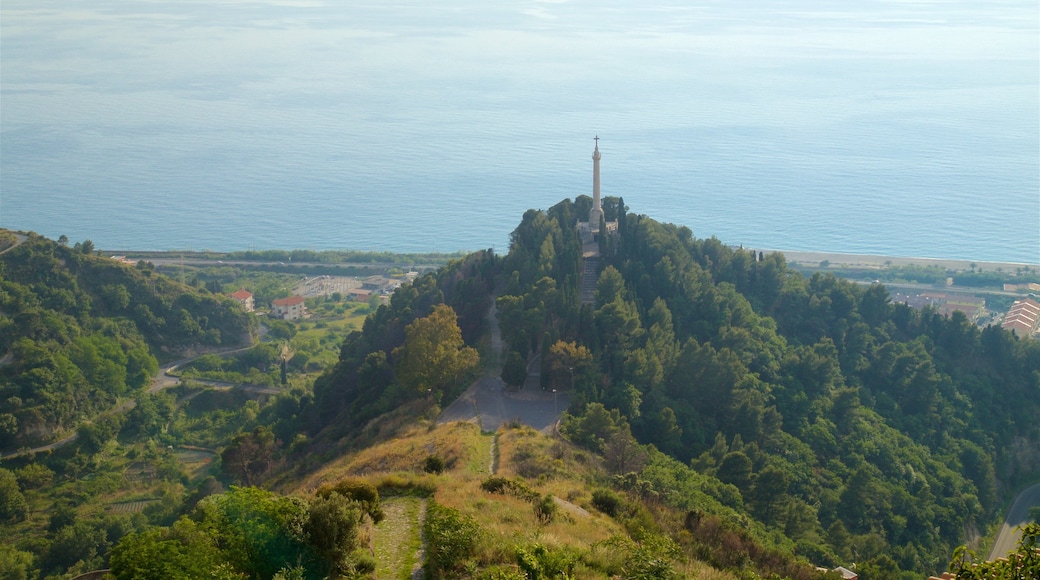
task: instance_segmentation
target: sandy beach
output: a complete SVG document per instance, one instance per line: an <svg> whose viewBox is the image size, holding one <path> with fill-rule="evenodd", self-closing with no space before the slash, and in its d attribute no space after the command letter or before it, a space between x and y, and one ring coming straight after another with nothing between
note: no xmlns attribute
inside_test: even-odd
<svg viewBox="0 0 1040 580"><path fill-rule="evenodd" d="M805 265L817 265L825 260L833 267L870 268L882 269L888 266L917 265L924 266L938 266L948 270L957 271L964 271L971 270L974 263L976 271L996 271L998 268L1006 272L1013 272L1020 268L1027 267L1034 269L1040 269L1040 263L991 262L926 258L913 258L869 255L777 250L765 250L766 252L777 251L784 254L789 264L795 262Z"/></svg>

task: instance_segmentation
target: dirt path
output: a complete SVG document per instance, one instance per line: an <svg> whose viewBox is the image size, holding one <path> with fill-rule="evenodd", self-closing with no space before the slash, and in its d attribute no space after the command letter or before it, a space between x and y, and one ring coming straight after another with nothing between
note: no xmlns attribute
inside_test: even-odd
<svg viewBox="0 0 1040 580"><path fill-rule="evenodd" d="M498 441L498 434L496 433L492 435L491 444L489 448L489 466L488 470L489 474L493 476L497 471L497 463Z"/></svg>
<svg viewBox="0 0 1040 580"><path fill-rule="evenodd" d="M374 527L373 545L377 560L376 578L380 580L401 580L414 578L416 569L421 573L423 559L421 537L421 527L425 506L425 500L411 497L385 499L382 504L385 516L383 521Z"/></svg>
<svg viewBox="0 0 1040 580"><path fill-rule="evenodd" d="M503 354L504 346L501 336L501 331L497 317L497 293L492 295L491 306L486 317L490 332L491 359L488 364L486 369L488 374L494 376L500 376L503 363L502 352Z"/></svg>

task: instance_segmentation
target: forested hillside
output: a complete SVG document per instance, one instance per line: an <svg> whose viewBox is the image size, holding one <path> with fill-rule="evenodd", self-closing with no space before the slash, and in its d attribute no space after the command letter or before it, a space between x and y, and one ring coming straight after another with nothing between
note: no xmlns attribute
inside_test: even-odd
<svg viewBox="0 0 1040 580"><path fill-rule="evenodd" d="M269 401L222 411L213 402L233 395L181 389L162 398L163 413L146 412L158 399L138 396L138 415L164 418L126 429L98 414L141 390L162 361L181 352L236 343L247 333L250 319L229 300L158 276L147 263L129 265L95 255L89 241L70 246L34 236L0 256L0 444L11 449L78 427L88 440L60 455L28 458L0 472L4 521L17 523L17 549L0 546L0 561L49 576L111 564L125 577L162 577L149 567L161 550L185 570L237 570L230 577L270 577L297 561L297 576L316 577L331 571L365 578L374 564L357 531L380 519L361 516L358 497L330 498L298 484L322 476L325 463L372 456L358 472L386 495L424 493L429 537L444 525L425 566L443 577L533 578L559 564L583 577L678 577L695 568L719 578L815 578L815 566L853 566L863 580L921 577L946 570L954 547L987 535L1014 488L1040 477L1040 341L1020 340L997 327L978 328L962 317L893 304L882 285L859 285L828 275L805 276L787 267L783 256L727 247L717 239L696 239L690 230L629 213L621 198L603 200L607 220L618 220L618 236L603 237L593 303L582 303L583 252L573 225L592 203L582 197L524 214L504 258L484 250L459 259L399 290L343 339L337 363L312 382L307 379ZM447 426L430 440L438 404L452 402L482 369L501 370L507 385L522 384L528 364L540 364L542 389L568 392L571 403L553 439L537 439L514 423L499 433L464 437ZM304 497L282 497L246 488L198 502L221 488L216 479L184 475L164 441L185 437L195 426L208 431L210 474L228 483L280 486ZM570 546L506 528L535 517L539 526L581 524L592 510L609 519L583 544ZM131 498L149 504L144 517L111 514L133 476L168 474ZM306 530L320 524L344 529L330 545ZM249 551L273 538L282 549L279 562ZM501 357L485 321L495 311L505 347ZM457 456L441 452L471 441L479 450ZM260 533L280 517L287 536ZM466 532L472 542L457 552L451 534ZM456 498L459 472L466 472L467 498ZM485 480L486 460L508 472ZM408 427L415 429L408 443L393 442ZM103 508L85 500L107 493ZM47 518L29 506L54 506ZM384 452L363 449L388 439ZM226 550L241 539L254 548ZM603 546L624 546L611 559ZM574 511L555 520L559 504ZM191 554L214 542L222 548ZM459 504L444 512L438 502Z"/></svg>
<svg viewBox="0 0 1040 580"><path fill-rule="evenodd" d="M660 462L620 462L616 467L663 502L695 514L716 512L719 504L744 515L746 524L770 543L820 565L857 564L862 578L916 577L945 570L952 548L985 532L1010 490L1040 473L1040 346L994 327L979 329L958 313L950 318L892 303L885 287L859 285L827 275L804 276L787 268L783 255L729 248L717 239L696 239L690 230L628 213L622 199L605 199L606 219L619 221L619 236L604 239L595 304L580 304L581 249L573 226L579 215L586 215L591 201L584 196L543 211L529 210L513 234L510 253L501 260L482 252L422 279L367 320L364 330L347 337L337 367L316 383L313 405L298 414L311 433L329 424L339 431L352 428L405 401L456 392L458 379L418 391L397 376L406 326L441 302L455 307L465 340L475 340L481 314L495 293L504 340L522 361L541 353L543 386L574 390L567 428L574 440L599 452L631 436L708 476L696 488L700 495L678 490L674 472L661 476Z"/></svg>
<svg viewBox="0 0 1040 580"><path fill-rule="evenodd" d="M363 329L345 336L338 364L315 382L313 399L300 410L296 429L314 434L331 424L337 433L355 429L372 419L419 397L430 397L437 401L454 399L469 382L476 360L455 360L464 344L475 344L484 331L484 318L491 303L491 294L499 261L491 251L480 251L418 278L414 283L395 292L388 305L381 307L367 318ZM430 346L429 358L417 361L408 370L407 328L418 320L428 318L435 341ZM418 376L414 371L414 366L433 365L438 360L460 370L437 377ZM437 317L432 317L436 306L442 304L452 307Z"/></svg>
<svg viewBox="0 0 1040 580"><path fill-rule="evenodd" d="M90 241L69 246L31 234L27 241L0 256L0 449L10 449L50 438L53 434L75 429L79 422L111 407L117 399L143 388L158 369L158 359L167 359L187 348L241 343L248 338L250 318L230 300L182 285L154 273L149 264L130 265L95 255Z"/></svg>
<svg viewBox="0 0 1040 580"><path fill-rule="evenodd" d="M1002 493L1037 473L1040 410L1040 344L1018 340L996 326L979 330L957 312L952 318L891 303L884 286L861 286L829 276L803 277L787 269L782 255L730 249L715 239L697 240L687 228L661 224L644 216L627 215L620 201L618 240L608 243L593 310L576 308L571 293L575 247L571 233L574 207L567 201L520 224L506 268L520 272L514 296L540 292L546 274L566 293L544 312L546 335L541 342L550 379L553 375L552 343L572 340L591 349L595 372L580 376L575 386L587 401L600 401L629 419L636 437L736 487L740 493L726 499L796 541L797 551L814 561L859 562L862 569L932 571L942 567L950 549L993 518ZM549 243L558 258L547 262Z"/></svg>

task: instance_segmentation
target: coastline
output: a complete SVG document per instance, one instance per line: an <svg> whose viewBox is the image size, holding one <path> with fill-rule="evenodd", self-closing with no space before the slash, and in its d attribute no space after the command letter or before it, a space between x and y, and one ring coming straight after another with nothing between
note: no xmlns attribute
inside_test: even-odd
<svg viewBox="0 0 1040 580"><path fill-rule="evenodd" d="M762 250L766 253L779 252L785 255L788 264L797 263L801 265L813 264L817 266L826 260L833 267L872 269L883 269L890 266L916 265L923 266L937 266L952 271L969 271L974 264L975 271L996 271L1013 272L1022 268L1040 269L1040 264L1034 263L1000 262L946 259L938 258L900 257L875 255L781 250Z"/></svg>
<svg viewBox="0 0 1040 580"><path fill-rule="evenodd" d="M893 266L917 265L927 267L941 267L949 271L1000 271L1012 273L1025 268L1040 270L1040 262L993 261L916 257L910 257L811 251L775 249L760 249L765 253L779 252L784 255L788 264L796 263L803 266L818 267L821 262L828 261L830 267L860 269L883 269ZM131 249L113 250L98 248L101 254L124 254L146 259L150 257L157 259L169 258L183 261L187 256L199 260L219 259L230 252L207 250L202 251L188 250L135 250ZM459 251L446 253L429 252L423 253L368 250L328 249L313 251L318 254L339 252L361 254L377 254L389 256L406 256L412 258L456 258L469 252ZM7 228L0 228L0 232L7 231L19 237L17 245L24 241L29 232ZM256 251L292 252L300 249L284 249L270 248ZM243 260L250 263L255 260Z"/></svg>

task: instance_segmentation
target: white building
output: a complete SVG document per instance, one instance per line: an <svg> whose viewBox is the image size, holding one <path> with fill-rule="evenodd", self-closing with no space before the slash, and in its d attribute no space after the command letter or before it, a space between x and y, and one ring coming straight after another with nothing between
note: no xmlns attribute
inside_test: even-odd
<svg viewBox="0 0 1040 580"><path fill-rule="evenodd" d="M294 320L303 318L306 314L306 309L304 303L304 298L300 296L291 296L291 297L279 299L272 301L271 316L285 320Z"/></svg>
<svg viewBox="0 0 1040 580"><path fill-rule="evenodd" d="M255 307L254 297L253 294L243 289L237 291L230 294L230 297L234 299L242 305L246 312L253 312Z"/></svg>

